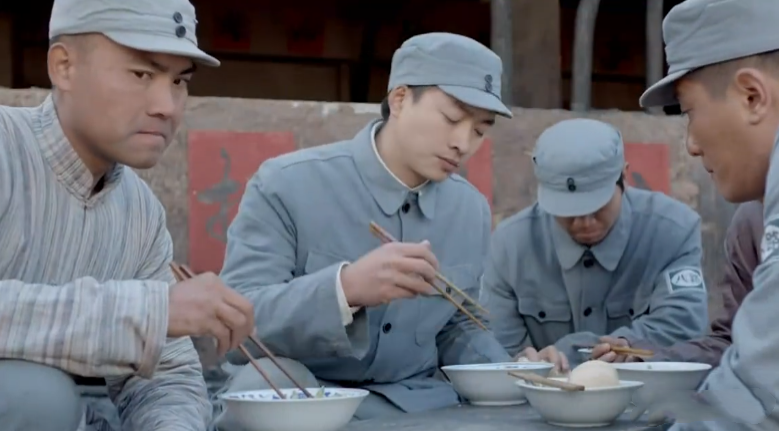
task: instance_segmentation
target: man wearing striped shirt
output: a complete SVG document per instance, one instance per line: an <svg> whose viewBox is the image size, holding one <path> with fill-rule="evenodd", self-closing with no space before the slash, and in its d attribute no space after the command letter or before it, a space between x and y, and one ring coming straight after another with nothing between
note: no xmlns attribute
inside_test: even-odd
<svg viewBox="0 0 779 431"><path fill-rule="evenodd" d="M56 0L51 14L48 71L55 91L36 108L0 108L0 427L4 431L44 431L109 430L106 422L82 407L75 381L87 377L104 379L124 430L205 431L212 415L199 360L189 336L215 335L222 352L235 347L254 329L252 305L209 273L175 285L169 266L172 256L172 241L166 227L164 209L144 182L128 167L143 169L153 167L171 141L181 120L195 63L216 66L220 63L197 48L194 7L186 0L136 0L118 3L95 0Z"/></svg>

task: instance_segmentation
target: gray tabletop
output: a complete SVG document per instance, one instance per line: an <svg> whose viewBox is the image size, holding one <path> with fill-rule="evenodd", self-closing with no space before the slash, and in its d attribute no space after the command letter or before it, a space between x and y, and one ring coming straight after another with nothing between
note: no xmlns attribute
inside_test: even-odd
<svg viewBox="0 0 779 431"><path fill-rule="evenodd" d="M418 431L559 431L568 429L546 424L534 410L526 404L521 406L505 407L476 407L465 405L429 412L403 415L385 419L377 419L350 423L343 431L368 431L391 430ZM626 431L649 430L654 431L663 429L659 427L647 428L646 422L635 422L622 419L607 427L591 428L600 431Z"/></svg>

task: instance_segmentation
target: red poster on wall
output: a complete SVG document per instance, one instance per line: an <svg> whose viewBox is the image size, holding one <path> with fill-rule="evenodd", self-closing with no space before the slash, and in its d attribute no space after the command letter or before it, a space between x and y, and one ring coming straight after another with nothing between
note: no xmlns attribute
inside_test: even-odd
<svg viewBox="0 0 779 431"><path fill-rule="evenodd" d="M190 131L188 136L189 188L189 263L195 272L212 271L218 273L221 268L225 251L227 229L235 216L247 182L266 159L296 150L294 135L290 132L247 133L223 131Z"/></svg>
<svg viewBox="0 0 779 431"><path fill-rule="evenodd" d="M493 202L493 182L492 149L492 144L490 139L485 139L481 147L471 158L467 163L465 169L461 170L460 174L467 179L484 195L491 206Z"/></svg>
<svg viewBox="0 0 779 431"><path fill-rule="evenodd" d="M629 165L627 182L632 186L639 188L656 191L669 194L671 187L669 149L667 144L647 143L627 143L625 146L625 152L626 160Z"/></svg>

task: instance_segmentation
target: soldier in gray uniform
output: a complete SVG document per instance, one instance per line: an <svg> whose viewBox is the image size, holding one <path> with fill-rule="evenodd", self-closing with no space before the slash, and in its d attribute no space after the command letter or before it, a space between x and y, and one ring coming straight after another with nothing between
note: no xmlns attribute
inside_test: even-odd
<svg viewBox="0 0 779 431"><path fill-rule="evenodd" d="M699 389L699 397L719 416L719 420L674 424L672 431L731 431L779 429L779 364L779 332L776 328L779 307L779 155L776 150L779 124L779 15L779 3L775 0L688 0L674 7L664 20L663 28L669 72L667 76L647 90L641 98L641 106L665 106L679 104L689 118L687 147L689 154L701 158L703 165L710 173L719 192L730 202L740 202L764 198L764 230L760 254L762 259L753 276L754 289L745 298L733 319L732 344L723 354L719 366L710 373ZM705 417L687 404L675 402L670 408L677 407L676 414L695 413L691 420L700 420Z"/></svg>
<svg viewBox="0 0 779 431"><path fill-rule="evenodd" d="M530 358L551 359L556 351L562 353L556 365L565 369L565 357L574 363L580 359L576 346L597 344L600 336L609 335L627 340L650 339L655 343L665 345L701 336L707 327L707 295L701 269L701 246L700 217L687 206L661 193L627 187L624 183L625 162L622 137L618 130L603 122L587 119L573 119L560 122L543 132L537 141L533 161L538 187L538 202L502 222L494 232L482 282L481 301L490 312L496 336L511 355L521 354Z"/></svg>
<svg viewBox="0 0 779 431"><path fill-rule="evenodd" d="M382 104L382 119L370 122L350 140L303 150L266 161L248 183L238 214L229 229L226 256L221 275L226 283L250 299L255 305L258 335L306 384L365 388L373 392L356 413L358 419L439 408L459 403L458 396L449 384L436 376L437 367L450 364L504 362L511 359L492 334L479 328L424 282L434 278L436 268L473 298L478 296L479 279L491 232L491 210L486 198L455 171L477 150L498 116L512 116L500 99L502 64L498 56L473 39L446 33L430 33L408 39L394 54L387 98ZM250 364L240 369L228 384L226 390L267 388ZM381 244L368 227L373 220L404 244ZM239 353L227 357L234 364L248 363ZM292 386L278 372L274 376L281 386ZM219 429L233 429L226 416ZM477 308L465 305L478 317Z"/></svg>

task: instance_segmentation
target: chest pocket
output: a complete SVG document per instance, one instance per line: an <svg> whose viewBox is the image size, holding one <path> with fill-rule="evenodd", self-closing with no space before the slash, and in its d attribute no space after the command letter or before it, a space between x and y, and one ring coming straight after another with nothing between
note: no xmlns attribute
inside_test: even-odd
<svg viewBox="0 0 779 431"><path fill-rule="evenodd" d="M607 332L612 332L622 327L631 325L632 321L641 316L649 312L651 295L638 293L636 295L630 296L624 296L617 298L610 298L607 300L606 309L608 319L607 326Z"/></svg>
<svg viewBox="0 0 779 431"><path fill-rule="evenodd" d="M435 346L436 336L459 310L440 293L436 292L428 297L420 297L415 300L418 305L418 314L417 327L415 333L416 342L419 346L428 345ZM473 265L460 265L456 266L442 267L440 271L451 283L468 294L473 300L478 300L478 275ZM458 304L463 305L465 299L456 292L449 288L442 282L438 281L436 285L452 296ZM474 311L468 307L472 313Z"/></svg>
<svg viewBox="0 0 779 431"><path fill-rule="evenodd" d="M534 346L539 349L554 343L574 330L570 305L566 302L558 302L552 303L539 301L535 298L529 297L520 297L518 300L518 311L523 316L526 327Z"/></svg>

